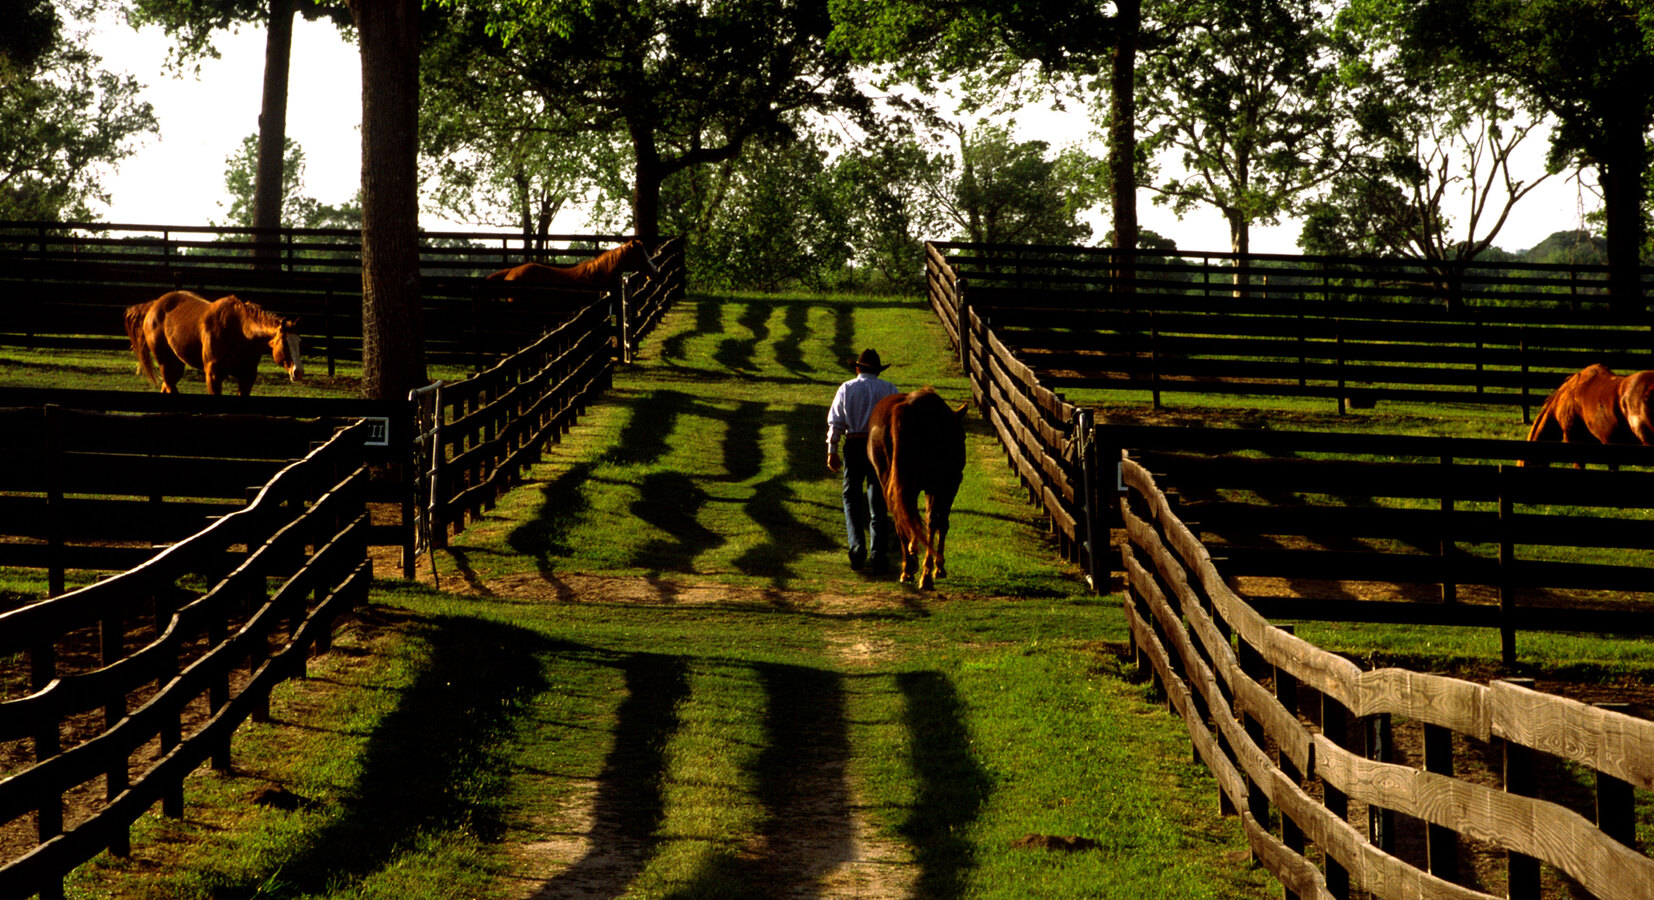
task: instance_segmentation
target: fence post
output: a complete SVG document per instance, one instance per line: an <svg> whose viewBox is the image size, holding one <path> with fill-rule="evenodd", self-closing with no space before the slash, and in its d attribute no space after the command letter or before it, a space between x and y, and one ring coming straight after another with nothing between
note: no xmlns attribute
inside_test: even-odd
<svg viewBox="0 0 1654 900"><path fill-rule="evenodd" d="M1386 763L1392 761L1394 743L1392 719L1389 713L1380 713L1364 718L1364 726L1367 759ZM1368 834L1370 843L1386 853L1393 853L1395 846L1395 814L1393 810L1374 804L1368 804Z"/></svg>
<svg viewBox="0 0 1654 900"><path fill-rule="evenodd" d="M63 447L61 409L57 404L47 403L43 407L46 493L46 518L48 589L49 596L61 595L65 589L64 541L62 531L63 514L62 457Z"/></svg>
<svg viewBox="0 0 1654 900"><path fill-rule="evenodd" d="M1506 793L1527 797L1536 796L1536 786L1533 769L1533 751L1524 745L1500 738L1503 749L1503 786ZM1507 851L1507 897L1511 900L1537 900L1540 896L1540 862L1532 856ZM1532 678L1511 678L1504 681L1532 689L1534 683Z"/></svg>
<svg viewBox="0 0 1654 900"><path fill-rule="evenodd" d="M119 610L114 610L100 620L100 661L103 666L113 665L124 656L124 630L125 618ZM129 786L128 755L123 751L105 772L106 790L105 802L111 802ZM125 717L127 710L127 695L123 692L118 692L111 696L104 708L104 727L106 731L112 729ZM116 830L110 840L109 849L115 855L123 858L130 855L130 840L128 828L124 825Z"/></svg>
<svg viewBox="0 0 1654 900"><path fill-rule="evenodd" d="M1159 345L1158 324L1155 312L1151 310L1149 314L1151 338L1151 382L1152 404L1154 409L1161 409L1162 405L1159 386Z"/></svg>
<svg viewBox="0 0 1654 900"><path fill-rule="evenodd" d="M1452 537L1454 521L1455 499L1444 489L1440 502L1440 524L1439 553L1442 569L1441 594L1441 602L1447 604L1456 603L1456 545ZM1445 470L1453 466L1453 456L1449 453L1443 453L1441 459L1441 464ZM1444 478L1444 484L1449 482Z"/></svg>
<svg viewBox="0 0 1654 900"><path fill-rule="evenodd" d="M1276 698L1291 716L1298 712L1298 680L1291 672L1276 666L1273 671L1273 678ZM1281 840L1288 850L1301 857L1304 853L1306 842L1304 833L1295 821L1283 810L1281 817ZM1301 787L1303 783L1303 774L1289 755L1277 748L1277 764L1283 775L1292 785ZM1283 886L1283 900L1298 900L1299 894ZM1286 623L1277 627L1289 636L1295 633L1295 624Z"/></svg>
<svg viewBox="0 0 1654 900"><path fill-rule="evenodd" d="M1427 866L1430 873L1445 880L1456 882L1459 876L1458 834L1443 826L1427 823ZM1454 762L1451 730L1443 726L1425 723L1423 727L1423 750L1425 771L1450 778L1454 775Z"/></svg>
<svg viewBox="0 0 1654 900"><path fill-rule="evenodd" d="M1349 745L1347 711L1337 700L1323 694L1321 717L1323 735L1338 747L1347 749ZM1350 881L1348 869L1328 855L1325 860L1325 880L1329 894L1340 900L1347 900L1350 896ZM1340 819L1348 819L1348 798L1345 793L1329 784L1323 783L1323 804L1330 814Z"/></svg>
<svg viewBox="0 0 1654 900"><path fill-rule="evenodd" d="M1341 328L1335 332L1335 367L1337 383L1337 413L1340 417L1346 414L1346 382L1344 372L1344 345Z"/></svg>
<svg viewBox="0 0 1654 900"><path fill-rule="evenodd" d="M1514 504L1511 494L1514 475L1509 466L1502 464L1497 467L1499 551L1498 556L1501 655L1502 663L1507 666L1513 666L1516 660L1515 637L1515 622L1516 598L1514 544L1511 534L1514 523Z"/></svg>
<svg viewBox="0 0 1654 900"><path fill-rule="evenodd" d="M955 282L955 292L959 358L967 382L971 381L970 359L970 332L968 307L965 299L963 279Z"/></svg>
<svg viewBox="0 0 1654 900"><path fill-rule="evenodd" d="M1082 547L1084 551L1086 578L1092 593L1100 593L1105 573L1100 564L1099 556L1108 545L1107 525L1100 537L1098 523L1102 518L1097 508L1099 501L1099 462L1093 425L1093 413L1089 408L1075 408L1073 426L1078 449L1083 505L1082 525L1084 530Z"/></svg>
<svg viewBox="0 0 1654 900"><path fill-rule="evenodd" d="M1633 849L1637 848L1634 792L1631 784L1619 778L1599 770L1596 774L1595 795L1596 825L1606 835ZM1611 712L1630 713L1630 704L1615 702L1601 702L1592 705Z"/></svg>
<svg viewBox="0 0 1654 900"><path fill-rule="evenodd" d="M1526 330L1524 326L1520 331L1519 344L1519 356L1521 376L1521 390L1523 417L1523 424L1531 426L1531 399L1529 389L1529 366L1527 352Z"/></svg>

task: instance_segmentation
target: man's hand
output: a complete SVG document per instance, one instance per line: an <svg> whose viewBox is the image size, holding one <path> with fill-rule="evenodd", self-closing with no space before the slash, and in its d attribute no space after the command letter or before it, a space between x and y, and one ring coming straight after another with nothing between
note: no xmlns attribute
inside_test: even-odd
<svg viewBox="0 0 1654 900"><path fill-rule="evenodd" d="M830 471L837 474L841 468L841 461L835 450L828 450L827 466Z"/></svg>

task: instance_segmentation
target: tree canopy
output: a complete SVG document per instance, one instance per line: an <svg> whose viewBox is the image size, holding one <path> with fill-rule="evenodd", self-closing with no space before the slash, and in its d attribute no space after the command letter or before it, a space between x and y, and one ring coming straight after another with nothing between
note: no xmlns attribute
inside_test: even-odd
<svg viewBox="0 0 1654 900"><path fill-rule="evenodd" d="M93 218L89 203L108 199L99 182L105 170L133 153L141 136L158 129L151 105L138 99L140 85L132 78L101 70L101 59L84 48L78 38L64 33L63 25L51 3L33 1L8 10L18 31L0 27L4 45L0 50L0 218L46 220L87 220Z"/></svg>
<svg viewBox="0 0 1654 900"><path fill-rule="evenodd" d="M632 181L632 230L648 238L658 233L662 184L680 171L733 159L753 140L792 136L791 115L806 110L860 114L868 105L855 82L848 58L826 48L830 24L825 0L751 0L741 3L707 4L682 0L591 0L578 4L532 4L499 0L454 6L446 29L427 40L424 62L425 82L465 83L513 105L504 115L473 116L481 106L452 106L435 110L435 115L469 117L474 129L495 131L501 141L536 131L554 136L590 133L619 139L629 152Z"/></svg>

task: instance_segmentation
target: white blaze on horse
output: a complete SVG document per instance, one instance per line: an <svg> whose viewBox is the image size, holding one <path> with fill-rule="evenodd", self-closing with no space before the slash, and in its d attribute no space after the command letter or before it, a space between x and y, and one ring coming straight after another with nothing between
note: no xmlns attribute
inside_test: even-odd
<svg viewBox="0 0 1654 900"><path fill-rule="evenodd" d="M952 505L962 480L965 458L963 418L968 405L952 408L929 386L916 391L889 395L878 402L871 416L866 449L880 484L903 551L901 581L916 579L920 589L933 589L935 578L946 576L945 547ZM917 503L920 492L926 494L926 512L921 522ZM923 566L917 565L920 551L924 552Z"/></svg>
<svg viewBox="0 0 1654 900"><path fill-rule="evenodd" d="M536 287L542 287L608 290L612 293L618 291L620 276L627 272L641 271L650 275L659 274L659 269L642 241L633 239L593 258L570 266L556 266L535 262L528 262L486 275L487 280L513 282ZM505 302L513 302L515 298L505 297Z"/></svg>
<svg viewBox="0 0 1654 900"><path fill-rule="evenodd" d="M125 326L140 373L167 393L174 393L187 364L204 372L209 394L220 395L224 378L236 379L241 397L251 393L260 359L268 353L293 382L303 378L297 320L280 317L232 295L210 302L189 291L176 291L126 309Z"/></svg>
<svg viewBox="0 0 1654 900"><path fill-rule="evenodd" d="M1642 371L1621 377L1599 364L1594 364L1567 379L1547 400L1532 424L1527 441L1560 440L1567 443L1654 444L1654 412L1650 405L1650 397L1654 392L1654 371Z"/></svg>

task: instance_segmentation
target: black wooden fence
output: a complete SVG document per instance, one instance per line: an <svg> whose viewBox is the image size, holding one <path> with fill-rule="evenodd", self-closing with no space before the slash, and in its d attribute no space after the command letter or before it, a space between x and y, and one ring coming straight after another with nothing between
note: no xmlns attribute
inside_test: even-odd
<svg viewBox="0 0 1654 900"><path fill-rule="evenodd" d="M282 418L229 413L209 419L182 413L156 413L137 417L46 405L29 408L0 408L0 536L0 566L47 568L50 594L63 593L66 569L117 571L134 567L164 547L200 530L211 520L243 507L248 497L286 465L305 454L347 420Z"/></svg>
<svg viewBox="0 0 1654 900"><path fill-rule="evenodd" d="M1576 446L1481 439L1104 425L1095 429L1100 459L1126 458L1155 474L1181 518L1206 547L1214 563L1260 613L1274 619L1391 622L1497 628L1506 664L1516 663L1516 636L1523 631L1572 631L1605 634L1654 634L1654 469L1654 449L1638 446ZM1588 459L1622 467L1614 472L1519 464L1524 459Z"/></svg>
<svg viewBox="0 0 1654 900"><path fill-rule="evenodd" d="M1654 356L1654 314L1609 304L1606 267L1470 262L1437 266L1396 260L1218 254L1138 255L1133 277L1119 277L1110 249L937 243L926 246L931 285L947 282L951 304L969 306L1049 389L1113 389L1147 393L1157 406L1168 393L1302 396L1364 406L1383 400L1493 404L1531 408L1575 371L1598 361L1619 372L1649 368ZM1654 281L1654 269L1643 269L1644 281Z"/></svg>
<svg viewBox="0 0 1654 900"><path fill-rule="evenodd" d="M558 440L611 383L614 365L604 311L595 305L537 341L482 373L455 384L439 383L414 392L410 398L419 427L414 468L416 553L445 545L448 531L460 532L469 518L479 517L501 494L518 484L523 471L539 460L547 444Z"/></svg>
<svg viewBox="0 0 1654 900"><path fill-rule="evenodd" d="M1122 453L1164 467L1165 486L1199 501L1196 526L1209 530L1227 575L1293 581L1304 599L1260 596L1258 602L1275 614L1309 618L1344 617L1499 628L1507 660L1514 658L1516 632L1546 629L1654 633L1654 621L1627 597L1645 597L1654 559L1602 560L1624 549L1654 546L1654 527L1646 523L1652 476L1643 472L1597 472L1517 467L1519 459L1552 464L1654 465L1649 448L1368 435L1114 426L1092 422L1095 413L1045 386L1046 375L1025 364L981 310L966 302L955 272L932 246L929 300L958 349L975 397L1034 502L1044 510L1064 556L1082 565L1098 590L1114 565L1111 494L1120 488L1118 465ZM1421 585L1432 585L1434 603L1364 602L1350 599L1342 582L1377 579L1417 598ZM1592 599L1593 611L1565 614L1558 609ZM1240 458L1242 450L1274 452L1276 459ZM1472 586L1481 593L1460 599L1460 589ZM1615 592L1600 601L1586 592Z"/></svg>
<svg viewBox="0 0 1654 900"><path fill-rule="evenodd" d="M0 898L62 895L61 879L68 871L105 849L127 853L129 825L158 801L168 816L182 817L182 779L204 761L229 768L231 736L241 721L264 714L272 686L302 673L311 648L327 648L333 619L365 598L372 574L367 555L366 471L361 450L370 428L359 422L276 474L243 509L224 516L136 568L72 592L0 614L0 656L27 660L4 671L23 680L8 682L0 710L0 747L8 760L31 759L0 782L0 827L13 845L32 820L36 849L0 864ZM87 817L66 817L64 797L102 796Z"/></svg>
<svg viewBox="0 0 1654 900"><path fill-rule="evenodd" d="M173 290L190 290L211 299L232 294L301 321L307 358L325 362L331 376L338 360L359 358L361 342L360 236L355 231L283 228L255 244L279 250L274 268L251 266L252 229L0 222L0 344L48 348L121 348L127 345L121 318L126 307ZM487 273L528 260L567 264L587 259L628 238L617 235L553 235L566 248L529 247L516 235L441 233L422 236L420 298L428 360L483 368L603 297L606 290L533 289L533 302L504 303L505 285L483 279ZM670 238L653 251L659 275L633 274L608 309L630 339L629 348L687 288L682 238Z"/></svg>

